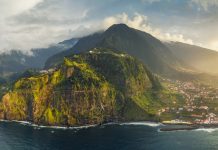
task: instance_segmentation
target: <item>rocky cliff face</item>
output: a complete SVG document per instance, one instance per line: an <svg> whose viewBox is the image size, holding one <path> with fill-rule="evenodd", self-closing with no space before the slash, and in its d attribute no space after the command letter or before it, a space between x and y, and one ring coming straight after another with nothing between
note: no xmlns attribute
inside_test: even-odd
<svg viewBox="0 0 218 150"><path fill-rule="evenodd" d="M157 112L156 109L160 106L158 101L156 102L154 97L151 93L152 90L160 88L159 82L156 79L145 67L145 66L134 58L124 53L101 49L93 49L88 52L67 57L61 65L54 69L50 69L48 72L26 78L22 78L17 81L11 91L4 95L0 104L0 117L4 119L13 120L27 120L38 124L53 125L72 125L95 124L104 122L117 120L121 121L140 120L145 120L150 118L154 118ZM157 107L154 109L148 109L150 105Z"/></svg>

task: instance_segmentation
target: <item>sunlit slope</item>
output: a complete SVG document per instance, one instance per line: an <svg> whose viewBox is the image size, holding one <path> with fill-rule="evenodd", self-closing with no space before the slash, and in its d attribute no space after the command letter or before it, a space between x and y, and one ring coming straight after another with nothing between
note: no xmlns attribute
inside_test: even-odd
<svg viewBox="0 0 218 150"><path fill-rule="evenodd" d="M156 77L151 74L141 62L130 56L128 54L104 49L93 49L88 52L76 55L72 55L64 59L64 62L48 73L45 73L34 76L19 79L14 85L13 89L3 96L1 104L1 119L18 120L27 120L38 124L55 125L76 125L93 124L111 121L128 121L151 120L157 120L161 119L157 115L159 109L167 105L173 105L173 101L177 101L177 95L166 91L162 88Z"/></svg>

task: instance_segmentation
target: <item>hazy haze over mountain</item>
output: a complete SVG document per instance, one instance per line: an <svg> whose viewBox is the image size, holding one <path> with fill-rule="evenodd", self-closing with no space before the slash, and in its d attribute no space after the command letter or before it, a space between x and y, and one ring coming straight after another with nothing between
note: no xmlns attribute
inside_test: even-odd
<svg viewBox="0 0 218 150"><path fill-rule="evenodd" d="M16 50L9 51L4 53L0 54L0 76L6 77L10 75L15 73L24 71L28 69L34 68L38 69L42 69L44 67L44 63L46 62L48 58L58 53L68 49L74 46L78 40L79 39L72 39L66 40L61 42L57 44L55 44L47 48L43 48L31 49L29 52L29 54L25 54L24 52Z"/></svg>
<svg viewBox="0 0 218 150"><path fill-rule="evenodd" d="M217 66L218 62L218 52L214 51L204 48L196 46L178 42L168 42L164 44L166 44L176 57L182 60L191 66L199 70L200 71L209 73L218 74Z"/></svg>

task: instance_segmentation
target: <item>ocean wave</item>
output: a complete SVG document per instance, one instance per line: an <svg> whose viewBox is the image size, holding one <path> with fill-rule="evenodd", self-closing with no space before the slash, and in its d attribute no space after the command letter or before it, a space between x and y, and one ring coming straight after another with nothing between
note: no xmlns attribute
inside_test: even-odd
<svg viewBox="0 0 218 150"><path fill-rule="evenodd" d="M131 125L140 126L144 126L157 127L163 125L161 123L149 122L129 122L125 123L120 123L120 125Z"/></svg>
<svg viewBox="0 0 218 150"><path fill-rule="evenodd" d="M85 129L95 127L99 125L85 125L83 126L73 127L69 127L69 129Z"/></svg>
<svg viewBox="0 0 218 150"><path fill-rule="evenodd" d="M87 125L70 127L60 126L53 126L39 125L26 121L10 120L2 120L1 118L0 122L12 122L17 123L22 125L26 125L34 127L34 129L48 128L53 129L64 129L62 130L71 129L85 129L98 126L99 125L93 124L95 125Z"/></svg>
<svg viewBox="0 0 218 150"><path fill-rule="evenodd" d="M10 120L6 120L0 119L0 122L12 122Z"/></svg>
<svg viewBox="0 0 218 150"><path fill-rule="evenodd" d="M193 130L196 131L201 131L211 133L215 131L218 131L218 128L201 128Z"/></svg>
<svg viewBox="0 0 218 150"><path fill-rule="evenodd" d="M182 129L178 130L180 129L176 130L166 131L161 131L161 128L159 128L158 127L157 132L164 132L162 133L166 132L170 132L168 133L175 132L185 132L189 131L188 132L193 130L186 130L184 129L185 130ZM196 129L192 129L194 130Z"/></svg>
<svg viewBox="0 0 218 150"><path fill-rule="evenodd" d="M110 122L102 124L102 126L106 126L119 125L121 123L115 122Z"/></svg>
<svg viewBox="0 0 218 150"><path fill-rule="evenodd" d="M24 125L32 125L32 123L27 121L23 121L13 120L10 122L14 122Z"/></svg>
<svg viewBox="0 0 218 150"><path fill-rule="evenodd" d="M96 127L98 125L91 125L77 126L71 127L57 126L50 126L40 125L32 124L30 125L37 128L41 128L56 129L60 129L64 130L73 129L85 129L93 127Z"/></svg>
<svg viewBox="0 0 218 150"><path fill-rule="evenodd" d="M27 126L31 126L35 128L34 129L48 128L49 129L60 129L64 130L71 129L77 129L75 130L84 129L91 128L99 126L98 124L89 125L75 126L70 127L62 126L52 126L40 125L36 124L26 121L10 120L0 120L0 122L13 122L23 125ZM124 125L145 126L156 127L164 125L163 124L159 123L144 121L146 122L125 122L123 123L111 122L104 124L100 125L102 126L106 126L119 125Z"/></svg>

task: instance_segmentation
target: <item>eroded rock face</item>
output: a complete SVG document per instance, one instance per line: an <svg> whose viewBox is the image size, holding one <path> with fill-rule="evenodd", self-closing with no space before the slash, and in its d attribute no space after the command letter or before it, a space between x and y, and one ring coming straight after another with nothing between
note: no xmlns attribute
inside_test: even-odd
<svg viewBox="0 0 218 150"><path fill-rule="evenodd" d="M132 118L127 116L130 113L134 116L136 120L146 119L150 113L146 111L144 104L146 100L143 96L145 92L151 89L155 81L153 77L143 65L134 58L128 55L121 53L116 53L110 50L94 49L92 51L78 55L74 55L66 58L62 65L48 73L38 75L27 78L22 78L15 83L13 90L3 96L0 106L0 118L12 120L28 120L38 124L55 125L72 125L95 124L107 121L120 120L132 120Z"/></svg>

